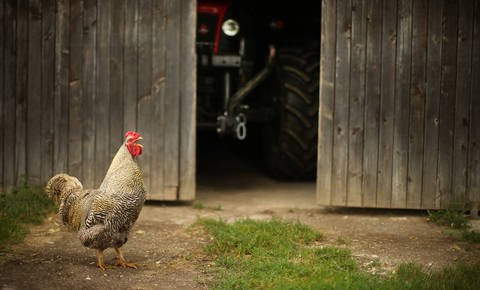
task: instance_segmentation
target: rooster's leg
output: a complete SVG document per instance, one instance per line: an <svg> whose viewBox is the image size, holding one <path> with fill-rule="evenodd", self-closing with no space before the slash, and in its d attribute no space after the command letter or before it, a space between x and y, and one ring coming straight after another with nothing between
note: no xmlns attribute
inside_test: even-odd
<svg viewBox="0 0 480 290"><path fill-rule="evenodd" d="M123 256L122 252L121 252L120 248L115 248L115 250L117 254L118 260L117 265L123 267L123 268L130 267L128 268L133 268L137 269L137 265L133 263L128 263Z"/></svg>
<svg viewBox="0 0 480 290"><path fill-rule="evenodd" d="M107 269L112 268L112 266L109 266L105 265L104 260L104 255L102 250L97 250L97 255L96 253L97 259L97 267L104 271Z"/></svg>

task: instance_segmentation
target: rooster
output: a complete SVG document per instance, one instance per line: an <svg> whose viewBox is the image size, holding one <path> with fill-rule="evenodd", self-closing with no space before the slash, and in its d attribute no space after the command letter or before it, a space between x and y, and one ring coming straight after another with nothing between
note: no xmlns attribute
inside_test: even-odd
<svg viewBox="0 0 480 290"><path fill-rule="evenodd" d="M137 219L144 203L146 195L141 171L134 158L142 154L143 145L136 143L143 138L136 132L130 131L125 134L125 140L114 157L103 181L98 189L84 189L81 182L75 177L65 174L57 174L48 181L45 189L48 194L59 207L59 216L63 224L67 226L69 230L78 232L79 239L84 246L97 250L97 266L103 270L112 266L105 266L103 251L108 248L114 248L118 258L118 265L124 267L137 268L136 264L127 262L119 248L126 243L129 232Z"/></svg>

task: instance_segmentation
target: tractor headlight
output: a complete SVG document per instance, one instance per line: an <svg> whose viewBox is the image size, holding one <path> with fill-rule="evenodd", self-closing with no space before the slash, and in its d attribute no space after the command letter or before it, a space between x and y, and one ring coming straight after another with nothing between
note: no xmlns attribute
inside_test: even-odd
<svg viewBox="0 0 480 290"><path fill-rule="evenodd" d="M237 35L240 29L238 22L232 19L227 19L222 25L222 31L228 36L233 36Z"/></svg>

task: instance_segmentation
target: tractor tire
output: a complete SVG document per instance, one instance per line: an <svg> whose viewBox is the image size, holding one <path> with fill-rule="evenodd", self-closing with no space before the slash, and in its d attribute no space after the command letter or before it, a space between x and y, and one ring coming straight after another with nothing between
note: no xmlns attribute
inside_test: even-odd
<svg viewBox="0 0 480 290"><path fill-rule="evenodd" d="M268 88L270 97L274 108L274 116L265 129L264 151L267 170L274 179L291 180L312 180L316 177L317 157L319 78L319 47L314 45L309 49L296 49L278 50L274 71L271 76Z"/></svg>

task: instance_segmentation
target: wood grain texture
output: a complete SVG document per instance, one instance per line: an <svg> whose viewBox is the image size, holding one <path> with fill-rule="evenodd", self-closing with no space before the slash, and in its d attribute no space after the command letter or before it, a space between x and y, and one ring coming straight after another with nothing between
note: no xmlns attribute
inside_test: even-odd
<svg viewBox="0 0 480 290"><path fill-rule="evenodd" d="M480 94L480 82L475 80L480 80L480 2L476 0L474 7L473 36L472 63L471 101L470 114L470 129L469 152L468 197L470 202L480 202L480 125L480 98L478 97Z"/></svg>
<svg viewBox="0 0 480 290"><path fill-rule="evenodd" d="M437 180L438 158L439 115L439 102L441 75L442 33L443 3L439 3L435 0L429 0L428 9L428 17L427 62L426 71L427 81L425 107L424 142L424 147L422 183L422 198L421 203L422 208L440 208L440 201Z"/></svg>
<svg viewBox="0 0 480 290"><path fill-rule="evenodd" d="M112 158L110 158L110 135L109 131L110 117L110 78L111 74L110 67L110 47L112 24L111 13L113 13L112 0L97 1L97 13L98 17L97 22L95 54L95 84L94 115L95 124L94 145L95 160L93 169L94 175L93 183L95 188L99 186L103 179L107 171ZM122 143L118 142L117 147Z"/></svg>
<svg viewBox="0 0 480 290"><path fill-rule="evenodd" d="M351 30L352 26L351 17L351 1L348 0L337 3L337 19L336 34L337 34L336 47L335 90L334 88L335 95L333 125L333 152L332 175L332 205L343 206L347 205L347 185L348 163L349 113L349 107L350 91L349 85L350 67L351 45Z"/></svg>
<svg viewBox="0 0 480 290"><path fill-rule="evenodd" d="M84 9L83 18L83 36L82 59L83 57L81 78L82 92L80 99L81 105L82 134L81 135L82 157L81 161L82 169L82 182L85 187L90 188L94 188L95 176L95 127L96 123L95 116L95 100L98 99L96 95L96 78L97 72L96 67L97 63L96 54L97 32L97 0L83 0Z"/></svg>
<svg viewBox="0 0 480 290"><path fill-rule="evenodd" d="M28 32L29 4L28 0L17 1L16 18L16 58L15 107L16 117L15 128L15 165L14 169L15 175L15 181L16 185L20 185L25 181L27 172L27 117L28 95L28 55L29 51L28 46Z"/></svg>
<svg viewBox="0 0 480 290"><path fill-rule="evenodd" d="M82 77L83 59L83 9L83 1L77 0L70 1L70 27L69 36L70 43L69 80L69 115L68 126L68 173L78 178L83 181L82 168L82 124L83 120L82 113L82 97L83 93L82 89L83 85Z"/></svg>
<svg viewBox="0 0 480 290"><path fill-rule="evenodd" d="M442 64L440 90L439 131L438 179L438 184L442 207L448 207L453 200L452 193L452 176L453 154L454 121L455 109L456 64L457 44L457 31L458 17L457 13L458 9L457 5L457 1L446 0L443 12L442 29Z"/></svg>
<svg viewBox="0 0 480 290"><path fill-rule="evenodd" d="M5 28L6 22L5 1L1 1L0 4L0 192L3 192L5 188L4 177L4 143L5 117L4 107L5 103L5 95L4 86L5 74L8 70L5 66L4 52L5 48Z"/></svg>
<svg viewBox="0 0 480 290"><path fill-rule="evenodd" d="M108 106L109 114L109 135L108 160L112 160L124 138L124 134L126 130L124 130L124 88L125 73L124 68L124 49L126 33L126 5L127 0L112 0L110 6L110 13L111 21L110 28L111 30L109 34L110 38L110 47L109 78L109 102Z"/></svg>
<svg viewBox="0 0 480 290"><path fill-rule="evenodd" d="M54 145L54 107L55 101L54 97L55 87L55 25L56 21L55 16L56 0L46 0L42 2L42 60L41 76L42 74L41 109L41 169L40 182L43 182L53 175Z"/></svg>
<svg viewBox="0 0 480 290"><path fill-rule="evenodd" d="M180 135L180 152L179 167L180 171L179 182L179 200L193 200L195 197L195 174L196 164L195 160L196 142L196 51L195 53L196 19L196 0L189 0L187 1L182 1L181 17L181 33L182 37L181 52L182 65L180 71L181 76L180 78L184 83L180 88L180 123L182 128L179 133Z"/></svg>
<svg viewBox="0 0 480 290"><path fill-rule="evenodd" d="M335 80L336 36L335 38L336 24L336 1L330 0L322 0L322 15L321 36L320 63L319 100L318 149L317 174L317 186L316 190L317 202L321 205L330 205L332 194L332 170L333 140L334 89Z"/></svg>
<svg viewBox="0 0 480 290"><path fill-rule="evenodd" d="M25 138L25 142L27 150L25 160L26 160L27 180L28 184L36 184L40 183L41 167L41 145L34 141L42 141L41 120L41 111L37 108L41 108L42 78L42 13L42 8L40 0L30 0L28 10L28 37L27 41L28 51L27 64L28 62L27 81L27 106L26 110L27 114L27 129Z"/></svg>
<svg viewBox="0 0 480 290"><path fill-rule="evenodd" d="M16 79L16 20L16 12L14 9L14 0L10 1L4 1L5 24L4 28L5 34L4 39L4 62L5 66L4 85L4 130L2 142L3 142L3 150L2 154L4 159L3 164L3 172L4 188L8 190L15 185L15 148L11 145L16 143L15 137L16 119L16 105L15 101Z"/></svg>
<svg viewBox="0 0 480 290"><path fill-rule="evenodd" d="M462 205L466 203L467 195L467 167L469 136L471 86L472 76L472 38L473 28L472 30L474 2L462 0L457 3L459 8L458 15L457 57L457 74L455 100L455 121L454 128L453 161L452 192L455 197L454 202Z"/></svg>
<svg viewBox="0 0 480 290"><path fill-rule="evenodd" d="M348 106L349 110L348 117L348 150L347 203L348 206L361 206L362 202L363 164L364 131L365 97L365 64L366 42L366 10L367 8L366 1L360 0L353 0L351 16L352 18L351 43L351 59L349 81L350 85L349 92L349 101Z"/></svg>
<svg viewBox="0 0 480 290"><path fill-rule="evenodd" d="M381 83L380 117L379 140L379 150L377 194L377 207L387 208L392 206L392 197L393 142L394 115L395 97L395 87L397 43L397 35L396 31L397 21L397 1L385 1L382 10L383 15L382 24L382 34Z"/></svg>
<svg viewBox="0 0 480 290"><path fill-rule="evenodd" d="M151 90L152 80L152 1L148 0L144 1L139 1L138 12L139 10L138 39L138 60L137 101L137 130L143 137L144 150L141 157L138 161L143 171L144 183L148 192L152 192L151 187L151 181L153 177L151 169L152 149L154 142L152 139L152 127L151 123L152 113L152 94Z"/></svg>
<svg viewBox="0 0 480 290"><path fill-rule="evenodd" d="M166 38L165 34L166 30L166 19L168 15L166 10L167 0L161 1L153 1L152 38L152 44L155 49L152 50L152 116L151 120L152 124L152 140L156 140L151 144L152 158L151 170L154 177L151 179L151 187L154 191L149 192L149 198L159 200L164 200L164 175L165 149L163 140L164 136L165 120L164 102L165 96L165 76L166 70L165 66L166 60Z"/></svg>
<svg viewBox="0 0 480 290"><path fill-rule="evenodd" d="M428 0L414 0L412 10L412 50L411 55L412 59L411 72L409 124L408 149L407 200L406 208L421 208L423 163L424 147L425 104L427 80L426 75L427 52L428 4Z"/></svg>
<svg viewBox="0 0 480 290"><path fill-rule="evenodd" d="M379 148L380 104L381 96L380 92L382 49L382 13L384 2L377 0L367 2L367 32L366 55L365 103L365 126L364 131L363 162L363 190L362 206L373 207L377 207L376 195L377 197L377 184Z"/></svg>
<svg viewBox="0 0 480 290"><path fill-rule="evenodd" d="M180 73L179 69L180 65L180 32L179 28L181 23L180 14L180 1L169 1L167 5L168 16L166 22L166 39L168 40L166 44L166 81L164 111L165 109L165 122L164 133L167 138L163 138L165 151L164 155L169 157L165 159L164 166L164 184L165 192L164 197L168 199L176 199L178 194L179 176L179 157L180 107Z"/></svg>
<svg viewBox="0 0 480 290"><path fill-rule="evenodd" d="M138 69L138 48L137 44L138 38L138 13L137 0L133 1L126 1L125 14L124 49L123 47L124 59L123 74L124 78L123 85L123 90L124 96L123 105L123 127L124 131L137 130L137 91Z"/></svg>
<svg viewBox="0 0 480 290"><path fill-rule="evenodd" d="M395 90L394 121L393 165L392 176L392 207L397 208L405 208L407 199L407 181L409 127L408 125L410 100L411 68L411 56L412 10L412 0L401 0L398 2L397 27L397 52L396 67Z"/></svg>
<svg viewBox="0 0 480 290"><path fill-rule="evenodd" d="M70 50L69 51L70 17L70 1L66 0L56 0L56 20L55 24L56 28L55 37L55 71L54 114L55 131L54 134L54 145L53 172L66 172L68 169L68 162L69 142L65 142L69 139L69 76L69 68L70 64L69 60Z"/></svg>

